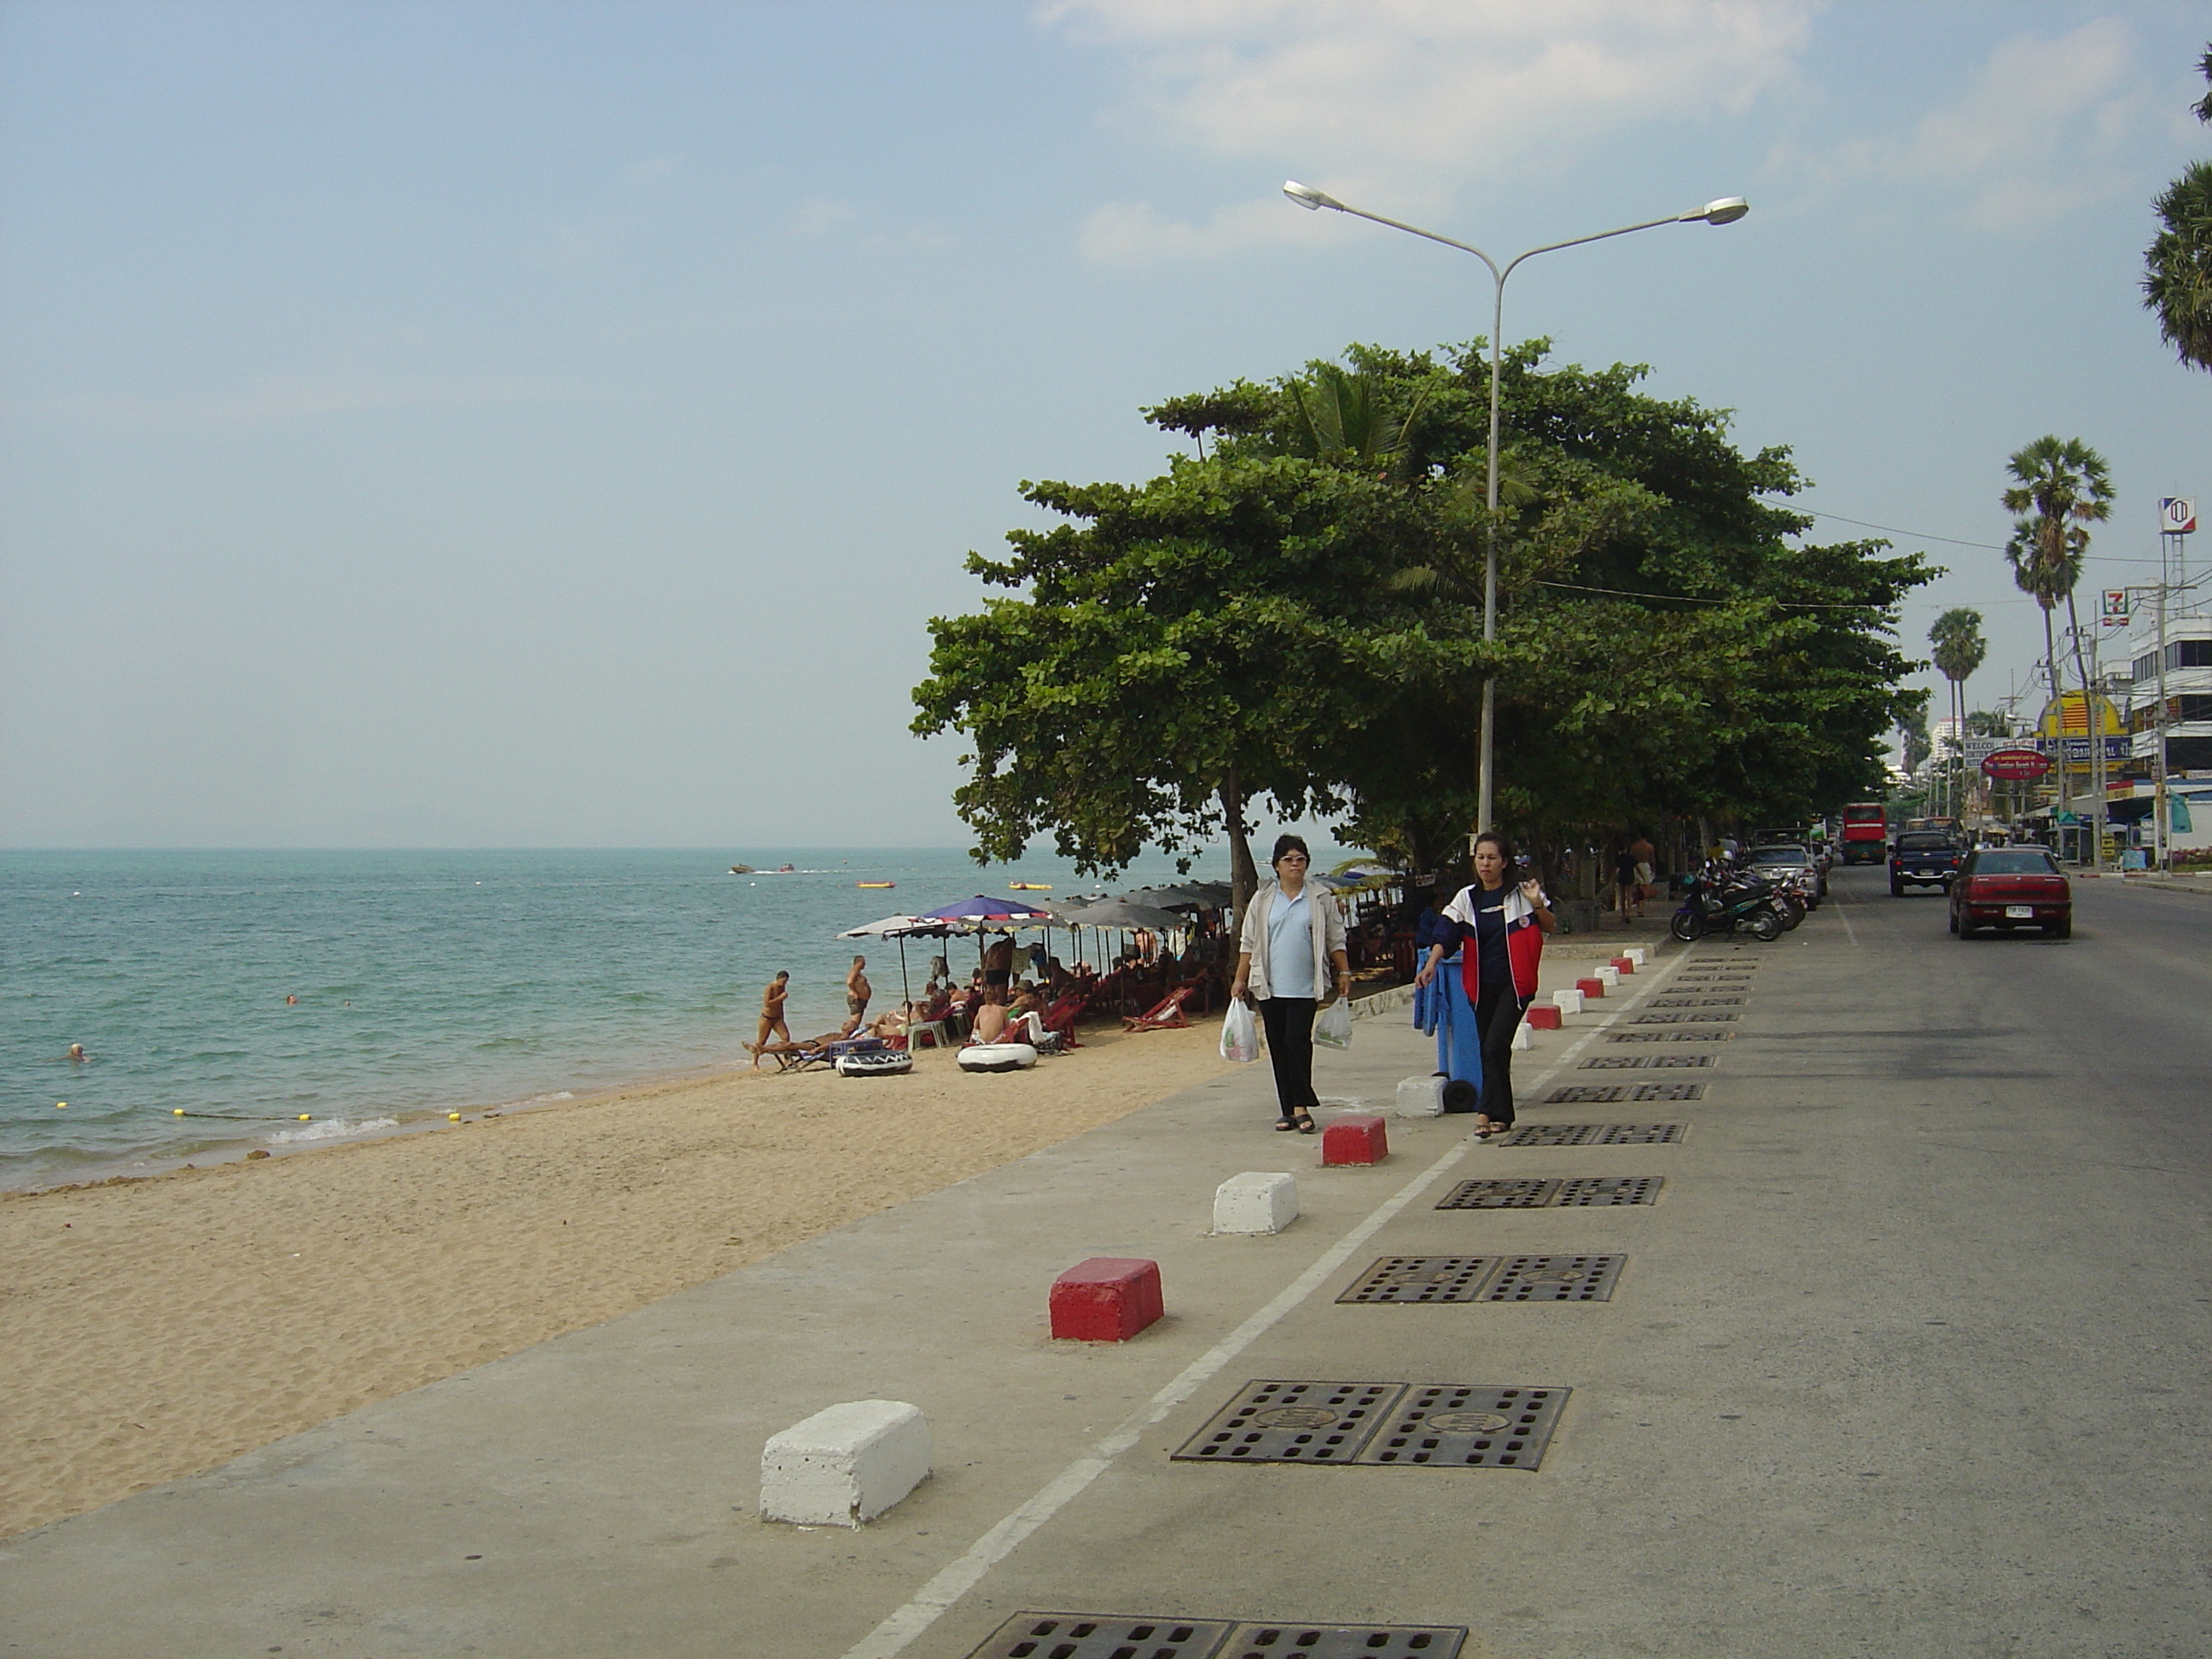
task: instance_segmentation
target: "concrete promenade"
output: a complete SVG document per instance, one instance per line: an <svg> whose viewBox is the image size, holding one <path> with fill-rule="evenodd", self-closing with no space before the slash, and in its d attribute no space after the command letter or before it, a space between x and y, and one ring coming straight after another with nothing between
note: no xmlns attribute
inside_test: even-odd
<svg viewBox="0 0 2212 1659"><path fill-rule="evenodd" d="M959 1659L1018 1609L1468 1627L1470 1655L1565 1656L2200 1656L2212 1626L2206 1432L2212 1305L2203 1209L2212 1153L2203 1036L2212 997L2212 915L2187 897L2083 883L2075 939L1949 942L1937 900L1889 900L1879 872L1838 871L1835 902L1774 945L1716 939L1667 957L1516 1059L1524 1123L1682 1124L1679 1144L1547 1147L1474 1143L1462 1118L1389 1123L1393 1157L1377 1168L1318 1169L1318 1139L1277 1135L1265 1063L616 1321L341 1419L227 1466L0 1546L0 1652L63 1659L434 1655ZM1516 1385L1572 1389L1540 1469L1218 1465L1169 1456L1254 1378ZM860 1531L767 1525L754 1516L762 1443L826 1404L873 1396L920 1406L936 1438L935 1475L889 1515ZM1334 1299L1381 1255L1625 1255L1609 1301L1347 1306ZM1064 1267L1099 1254L1159 1261L1169 1318L1126 1346L1055 1346L1046 1334L1046 1287ZM1432 1049L1393 1017L1361 1021L1350 1052L1321 1057L1320 1088L1347 1109L1387 1110L1399 1079L1431 1069ZM1655 1205L1486 1211L1433 1207L1463 1179L1663 1176ZM1212 1191L1233 1173L1294 1171L1304 1214L1274 1237L1210 1237ZM1545 1104L1559 1088L1702 1085L1695 1100ZM1661 1054L1711 1058L1705 1067L1585 1066ZM1590 964L1547 963L1547 992Z"/></svg>

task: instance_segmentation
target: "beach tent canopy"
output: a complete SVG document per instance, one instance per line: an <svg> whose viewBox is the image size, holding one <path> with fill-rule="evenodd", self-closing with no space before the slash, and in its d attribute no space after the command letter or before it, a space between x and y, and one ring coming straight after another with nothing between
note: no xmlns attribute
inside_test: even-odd
<svg viewBox="0 0 2212 1659"><path fill-rule="evenodd" d="M1036 925L1051 925L1058 920L1052 911L1017 901L980 895L924 913L919 920L1006 927Z"/></svg>
<svg viewBox="0 0 2212 1659"><path fill-rule="evenodd" d="M1107 899L1079 906L1064 907L1059 914L1059 920L1064 926L1111 928L1179 928L1187 925L1187 918L1168 909L1126 896Z"/></svg>
<svg viewBox="0 0 2212 1659"><path fill-rule="evenodd" d="M1232 895L1232 890L1226 883L1194 882L1141 888L1119 896L1122 901L1169 909L1215 908L1226 905Z"/></svg>
<svg viewBox="0 0 2212 1659"><path fill-rule="evenodd" d="M942 938L966 930L959 925L938 919L900 915L887 917L836 934L839 939L927 937Z"/></svg>

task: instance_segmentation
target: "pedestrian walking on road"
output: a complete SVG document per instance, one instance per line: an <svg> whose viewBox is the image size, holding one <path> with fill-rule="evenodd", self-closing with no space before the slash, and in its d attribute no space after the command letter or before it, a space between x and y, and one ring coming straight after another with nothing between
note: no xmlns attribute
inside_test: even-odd
<svg viewBox="0 0 2212 1659"><path fill-rule="evenodd" d="M1626 842L1615 842L1613 853L1613 880L1616 909L1624 927L1628 926L1633 914L1641 915L1641 897L1638 863L1632 850Z"/></svg>
<svg viewBox="0 0 2212 1659"><path fill-rule="evenodd" d="M1313 1133L1316 1127L1310 1112L1319 1103L1311 1081L1313 1024L1333 966L1336 994L1349 997L1352 987L1343 915L1332 892L1307 880L1310 854L1304 839L1285 834L1275 844L1272 863L1276 880L1255 893L1243 919L1231 996L1257 1003L1278 1094L1279 1131Z"/></svg>
<svg viewBox="0 0 2212 1659"><path fill-rule="evenodd" d="M1486 1138L1510 1126L1516 1119L1510 1078L1511 1042L1527 1006L1535 995L1543 938L1558 925L1540 883L1532 874L1516 883L1513 849L1503 834L1486 830L1477 837L1474 860L1476 880L1461 890L1444 911L1442 927L1450 934L1434 945L1415 981L1423 989L1439 976L1439 967L1456 948L1459 972L1443 975L1443 1017L1439 1027L1440 1058L1449 1074L1444 1109L1477 1113L1476 1133Z"/></svg>

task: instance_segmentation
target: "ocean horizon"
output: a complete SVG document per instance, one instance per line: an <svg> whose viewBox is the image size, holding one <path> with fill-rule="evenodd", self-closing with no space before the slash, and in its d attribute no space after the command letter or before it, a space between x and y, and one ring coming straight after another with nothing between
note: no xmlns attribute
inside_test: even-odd
<svg viewBox="0 0 2212 1659"><path fill-rule="evenodd" d="M538 1103L659 1077L747 1064L763 985L778 969L793 974L788 1023L800 1036L834 1027L844 1018L842 980L853 953L866 955L878 1006L901 995L900 948L893 940L839 941L842 929L1036 882L1059 897L1179 879L1175 858L1154 854L1104 884L1051 858L979 867L960 848L752 848L739 849L437 849L13 850L0 857L0 1189L166 1170L198 1155L234 1155L249 1144L279 1149L393 1132L456 1109ZM975 951L972 939L909 941L904 959L918 988L932 956ZM1227 879L1225 844L1195 858L1191 877Z"/></svg>

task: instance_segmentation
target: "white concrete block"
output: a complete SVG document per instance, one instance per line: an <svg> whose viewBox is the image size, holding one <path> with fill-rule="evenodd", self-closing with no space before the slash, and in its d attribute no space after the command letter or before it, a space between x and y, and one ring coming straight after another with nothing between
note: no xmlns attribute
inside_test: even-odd
<svg viewBox="0 0 2212 1659"><path fill-rule="evenodd" d="M1596 969L1594 975L1609 989L1619 986L1621 979L1620 970L1608 963Z"/></svg>
<svg viewBox="0 0 2212 1659"><path fill-rule="evenodd" d="M1528 1050L1533 1048L1533 1039L1529 1027L1523 1024L1516 1026L1511 1042L1511 1048L1517 1050Z"/></svg>
<svg viewBox="0 0 2212 1659"><path fill-rule="evenodd" d="M1216 1190L1213 1213L1213 1231L1222 1234L1273 1234L1281 1231L1299 1213L1294 1176L1285 1172L1244 1172L1227 1179Z"/></svg>
<svg viewBox="0 0 2212 1659"><path fill-rule="evenodd" d="M1443 1111L1443 1091L1448 1079L1430 1075L1405 1078L1396 1086L1394 1112L1400 1118L1425 1118L1441 1115Z"/></svg>
<svg viewBox="0 0 2212 1659"><path fill-rule="evenodd" d="M1644 947L1627 947L1619 953L1626 957L1639 969L1645 965L1648 959L1647 951Z"/></svg>
<svg viewBox="0 0 2212 1659"><path fill-rule="evenodd" d="M1563 1014L1574 1014L1583 1012L1584 1004L1582 994L1578 989L1567 988L1553 992L1552 1000Z"/></svg>
<svg viewBox="0 0 2212 1659"><path fill-rule="evenodd" d="M761 1514L764 1520L808 1524L857 1527L900 1503L931 1471L932 1445L925 1415L909 1403L871 1400L833 1405L769 1439L762 1455Z"/></svg>

